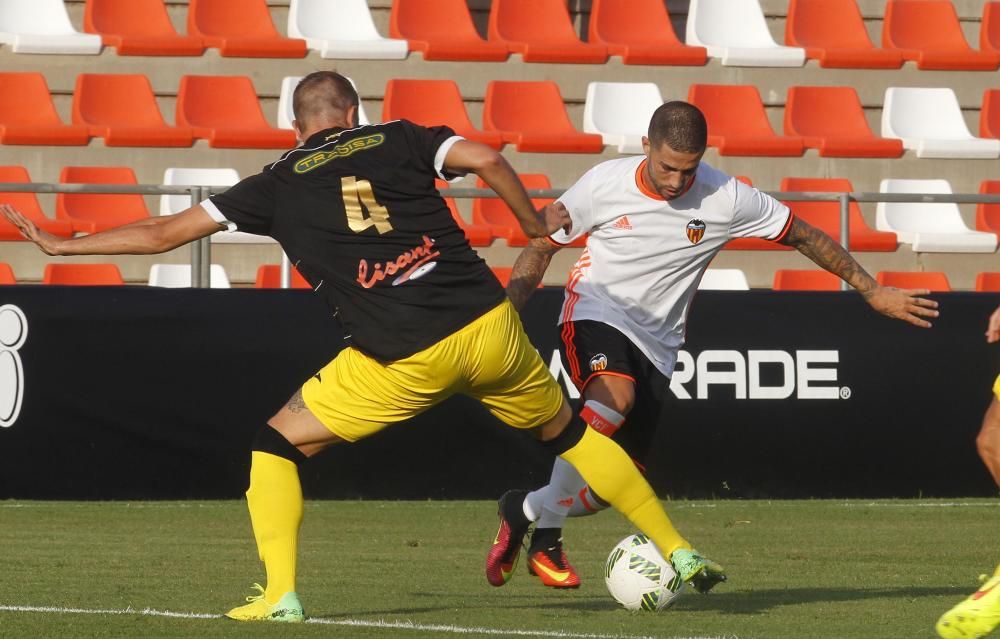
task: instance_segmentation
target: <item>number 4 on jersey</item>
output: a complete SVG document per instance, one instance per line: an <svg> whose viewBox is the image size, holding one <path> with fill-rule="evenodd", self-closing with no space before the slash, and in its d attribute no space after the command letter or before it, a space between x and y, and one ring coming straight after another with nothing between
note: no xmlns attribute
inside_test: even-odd
<svg viewBox="0 0 1000 639"><path fill-rule="evenodd" d="M358 180L352 176L344 176L342 180L342 189L343 201L348 224L351 230L357 233L361 233L373 225L381 235L393 229L389 219L389 212L385 207L378 203L374 196L371 184L368 180Z"/></svg>

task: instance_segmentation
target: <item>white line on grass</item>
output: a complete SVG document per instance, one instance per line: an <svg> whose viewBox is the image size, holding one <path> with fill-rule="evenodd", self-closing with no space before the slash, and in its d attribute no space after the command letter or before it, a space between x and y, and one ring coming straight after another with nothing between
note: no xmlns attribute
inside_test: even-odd
<svg viewBox="0 0 1000 639"><path fill-rule="evenodd" d="M318 617L306 619L306 623L354 627L401 629L426 632L501 636L550 637L558 639L655 639L650 636L638 635L579 633L560 631L505 629L432 624L421 624L408 621L398 621L351 619L334 619ZM148 608L140 609L93 609L60 607L0 605L0 612L103 615L108 616L133 615L190 619L221 619L222 615L215 614L167 611Z"/></svg>

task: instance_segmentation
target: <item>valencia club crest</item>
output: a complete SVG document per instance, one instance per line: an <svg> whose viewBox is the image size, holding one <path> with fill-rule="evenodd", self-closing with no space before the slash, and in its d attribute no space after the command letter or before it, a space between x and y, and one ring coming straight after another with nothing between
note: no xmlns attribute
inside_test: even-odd
<svg viewBox="0 0 1000 639"><path fill-rule="evenodd" d="M706 228L705 223L699 219L691 219L686 226L686 233L688 238L692 244L696 244L703 238Z"/></svg>

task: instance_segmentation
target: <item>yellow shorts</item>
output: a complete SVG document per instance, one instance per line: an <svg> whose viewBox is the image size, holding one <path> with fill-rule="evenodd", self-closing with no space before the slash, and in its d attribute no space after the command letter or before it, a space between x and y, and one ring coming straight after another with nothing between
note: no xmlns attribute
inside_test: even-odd
<svg viewBox="0 0 1000 639"><path fill-rule="evenodd" d="M407 358L388 363L381 362L353 348L346 348L302 387L303 398L310 411L334 434L347 441L355 441L375 433L389 425L413 417L456 393L463 393L480 401L500 420L515 428L532 428L553 419L564 401L561 390L525 334L516 309L506 300L487 313L433 345Z"/></svg>
<svg viewBox="0 0 1000 639"><path fill-rule="evenodd" d="M993 392L998 401L1000 401L1000 376L999 374L995 381L993 388Z"/></svg>

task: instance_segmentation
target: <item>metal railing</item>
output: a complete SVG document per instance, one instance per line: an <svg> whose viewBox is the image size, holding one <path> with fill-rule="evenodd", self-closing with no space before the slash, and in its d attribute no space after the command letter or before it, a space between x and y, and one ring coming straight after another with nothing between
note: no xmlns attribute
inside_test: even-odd
<svg viewBox="0 0 1000 639"><path fill-rule="evenodd" d="M782 201L838 202L840 215L840 244L849 252L849 207L851 202L946 203L969 204L1000 204L1000 195L980 194L940 194L860 192L771 192L766 193ZM211 195L221 193L230 188L225 186L185 185L154 185L144 184L122 185L94 184L30 183L0 183L0 192L62 193L168 195L189 195L193 207ZM192 288L207 288L210 284L211 246L209 237L191 243ZM479 188L449 188L444 195L450 198L494 198L498 197L492 190ZM533 198L556 198L562 195L566 189L528 189L527 194ZM291 265L286 255L282 252L281 275L281 288L291 288ZM847 289L847 283L841 282L842 291Z"/></svg>

